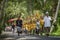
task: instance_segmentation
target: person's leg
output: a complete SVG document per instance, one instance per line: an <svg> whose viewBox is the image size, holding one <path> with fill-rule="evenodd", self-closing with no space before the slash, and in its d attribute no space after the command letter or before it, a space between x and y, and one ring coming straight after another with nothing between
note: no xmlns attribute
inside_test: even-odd
<svg viewBox="0 0 60 40"><path fill-rule="evenodd" d="M19 30L18 32L17 30L18 36L21 36L19 34Z"/></svg>
<svg viewBox="0 0 60 40"><path fill-rule="evenodd" d="M44 27L45 36L46 34L47 36L47 31L48 31L47 27Z"/></svg>
<svg viewBox="0 0 60 40"><path fill-rule="evenodd" d="M44 26L42 26L42 33L44 33Z"/></svg>
<svg viewBox="0 0 60 40"><path fill-rule="evenodd" d="M44 33L46 33L46 27L44 27Z"/></svg>
<svg viewBox="0 0 60 40"><path fill-rule="evenodd" d="M36 29L35 27L34 34L36 34Z"/></svg>
<svg viewBox="0 0 60 40"><path fill-rule="evenodd" d="M14 30L13 28L13 32L14 34Z"/></svg>
<svg viewBox="0 0 60 40"><path fill-rule="evenodd" d="M22 28L20 26L19 30L20 28L19 33L22 34Z"/></svg>
<svg viewBox="0 0 60 40"><path fill-rule="evenodd" d="M20 27L17 27L17 32L19 37L20 31Z"/></svg>
<svg viewBox="0 0 60 40"><path fill-rule="evenodd" d="M50 28L51 27L47 27L47 31L46 35L49 36Z"/></svg>
<svg viewBox="0 0 60 40"><path fill-rule="evenodd" d="M14 29L12 27L12 33L14 33Z"/></svg>
<svg viewBox="0 0 60 40"><path fill-rule="evenodd" d="M37 31L38 31L36 27L36 33L37 35Z"/></svg>
<svg viewBox="0 0 60 40"><path fill-rule="evenodd" d="M42 36L42 28L40 28L40 33Z"/></svg>
<svg viewBox="0 0 60 40"><path fill-rule="evenodd" d="M45 35L45 31L46 31L43 25L42 30L42 35Z"/></svg>
<svg viewBox="0 0 60 40"><path fill-rule="evenodd" d="M38 28L37 30L37 34L39 34L40 30Z"/></svg>
<svg viewBox="0 0 60 40"><path fill-rule="evenodd" d="M14 34L14 30L13 28L13 32Z"/></svg>
<svg viewBox="0 0 60 40"><path fill-rule="evenodd" d="M49 37L50 28L49 26L48 29L48 35Z"/></svg>
<svg viewBox="0 0 60 40"><path fill-rule="evenodd" d="M40 33L42 36L43 32L43 24L40 29Z"/></svg>
<svg viewBox="0 0 60 40"><path fill-rule="evenodd" d="M36 34L36 29L34 29L33 32L33 34Z"/></svg>

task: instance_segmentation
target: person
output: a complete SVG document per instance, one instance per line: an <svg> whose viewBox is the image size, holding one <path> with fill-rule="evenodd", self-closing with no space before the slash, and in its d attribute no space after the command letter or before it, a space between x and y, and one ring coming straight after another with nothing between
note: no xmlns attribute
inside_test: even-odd
<svg viewBox="0 0 60 40"><path fill-rule="evenodd" d="M41 35L42 35L44 28L44 21L43 16L40 16L40 29Z"/></svg>
<svg viewBox="0 0 60 40"><path fill-rule="evenodd" d="M15 29L15 25L16 24L12 23L12 30L14 34Z"/></svg>
<svg viewBox="0 0 60 40"><path fill-rule="evenodd" d="M37 19L36 24L36 34L39 34L40 28L40 23L39 19Z"/></svg>
<svg viewBox="0 0 60 40"><path fill-rule="evenodd" d="M22 34L22 19L20 17L20 15L16 21L16 23L18 35L18 37L21 32Z"/></svg>
<svg viewBox="0 0 60 40"><path fill-rule="evenodd" d="M51 25L51 20L52 20L47 11L46 14L44 17L44 26L46 33L47 36L49 36L50 29Z"/></svg>

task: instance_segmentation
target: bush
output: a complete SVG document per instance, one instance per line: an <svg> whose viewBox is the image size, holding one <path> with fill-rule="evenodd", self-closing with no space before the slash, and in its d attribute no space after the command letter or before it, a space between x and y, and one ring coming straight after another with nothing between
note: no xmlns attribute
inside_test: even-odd
<svg viewBox="0 0 60 40"><path fill-rule="evenodd" d="M55 33L58 29L57 23L52 24L54 25L53 33L54 31Z"/></svg>

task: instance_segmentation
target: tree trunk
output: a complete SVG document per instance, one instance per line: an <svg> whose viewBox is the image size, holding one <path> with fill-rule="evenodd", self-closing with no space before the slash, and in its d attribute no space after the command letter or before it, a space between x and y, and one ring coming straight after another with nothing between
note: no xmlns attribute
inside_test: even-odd
<svg viewBox="0 0 60 40"><path fill-rule="evenodd" d="M54 26L53 25L56 21L58 14L59 7L60 3L60 0L58 0L58 3L56 11L54 18L52 25L50 32L50 34L53 30Z"/></svg>
<svg viewBox="0 0 60 40"><path fill-rule="evenodd" d="M5 2L8 0L2 0L1 4L0 15L0 24L1 22L0 26L4 26L5 20L5 11L4 13Z"/></svg>

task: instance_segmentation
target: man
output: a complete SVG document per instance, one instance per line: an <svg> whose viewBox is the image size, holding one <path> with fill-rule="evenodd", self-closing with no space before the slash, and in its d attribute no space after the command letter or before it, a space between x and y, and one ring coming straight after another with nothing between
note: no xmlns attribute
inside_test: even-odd
<svg viewBox="0 0 60 40"><path fill-rule="evenodd" d="M19 37L19 33L22 33L22 29L21 31L22 27L22 21L20 17L20 15L16 21L16 23L18 35Z"/></svg>
<svg viewBox="0 0 60 40"><path fill-rule="evenodd" d="M48 13L47 11L46 14L44 18L44 26L46 33L47 36L49 36L50 29L51 25L51 18Z"/></svg>

